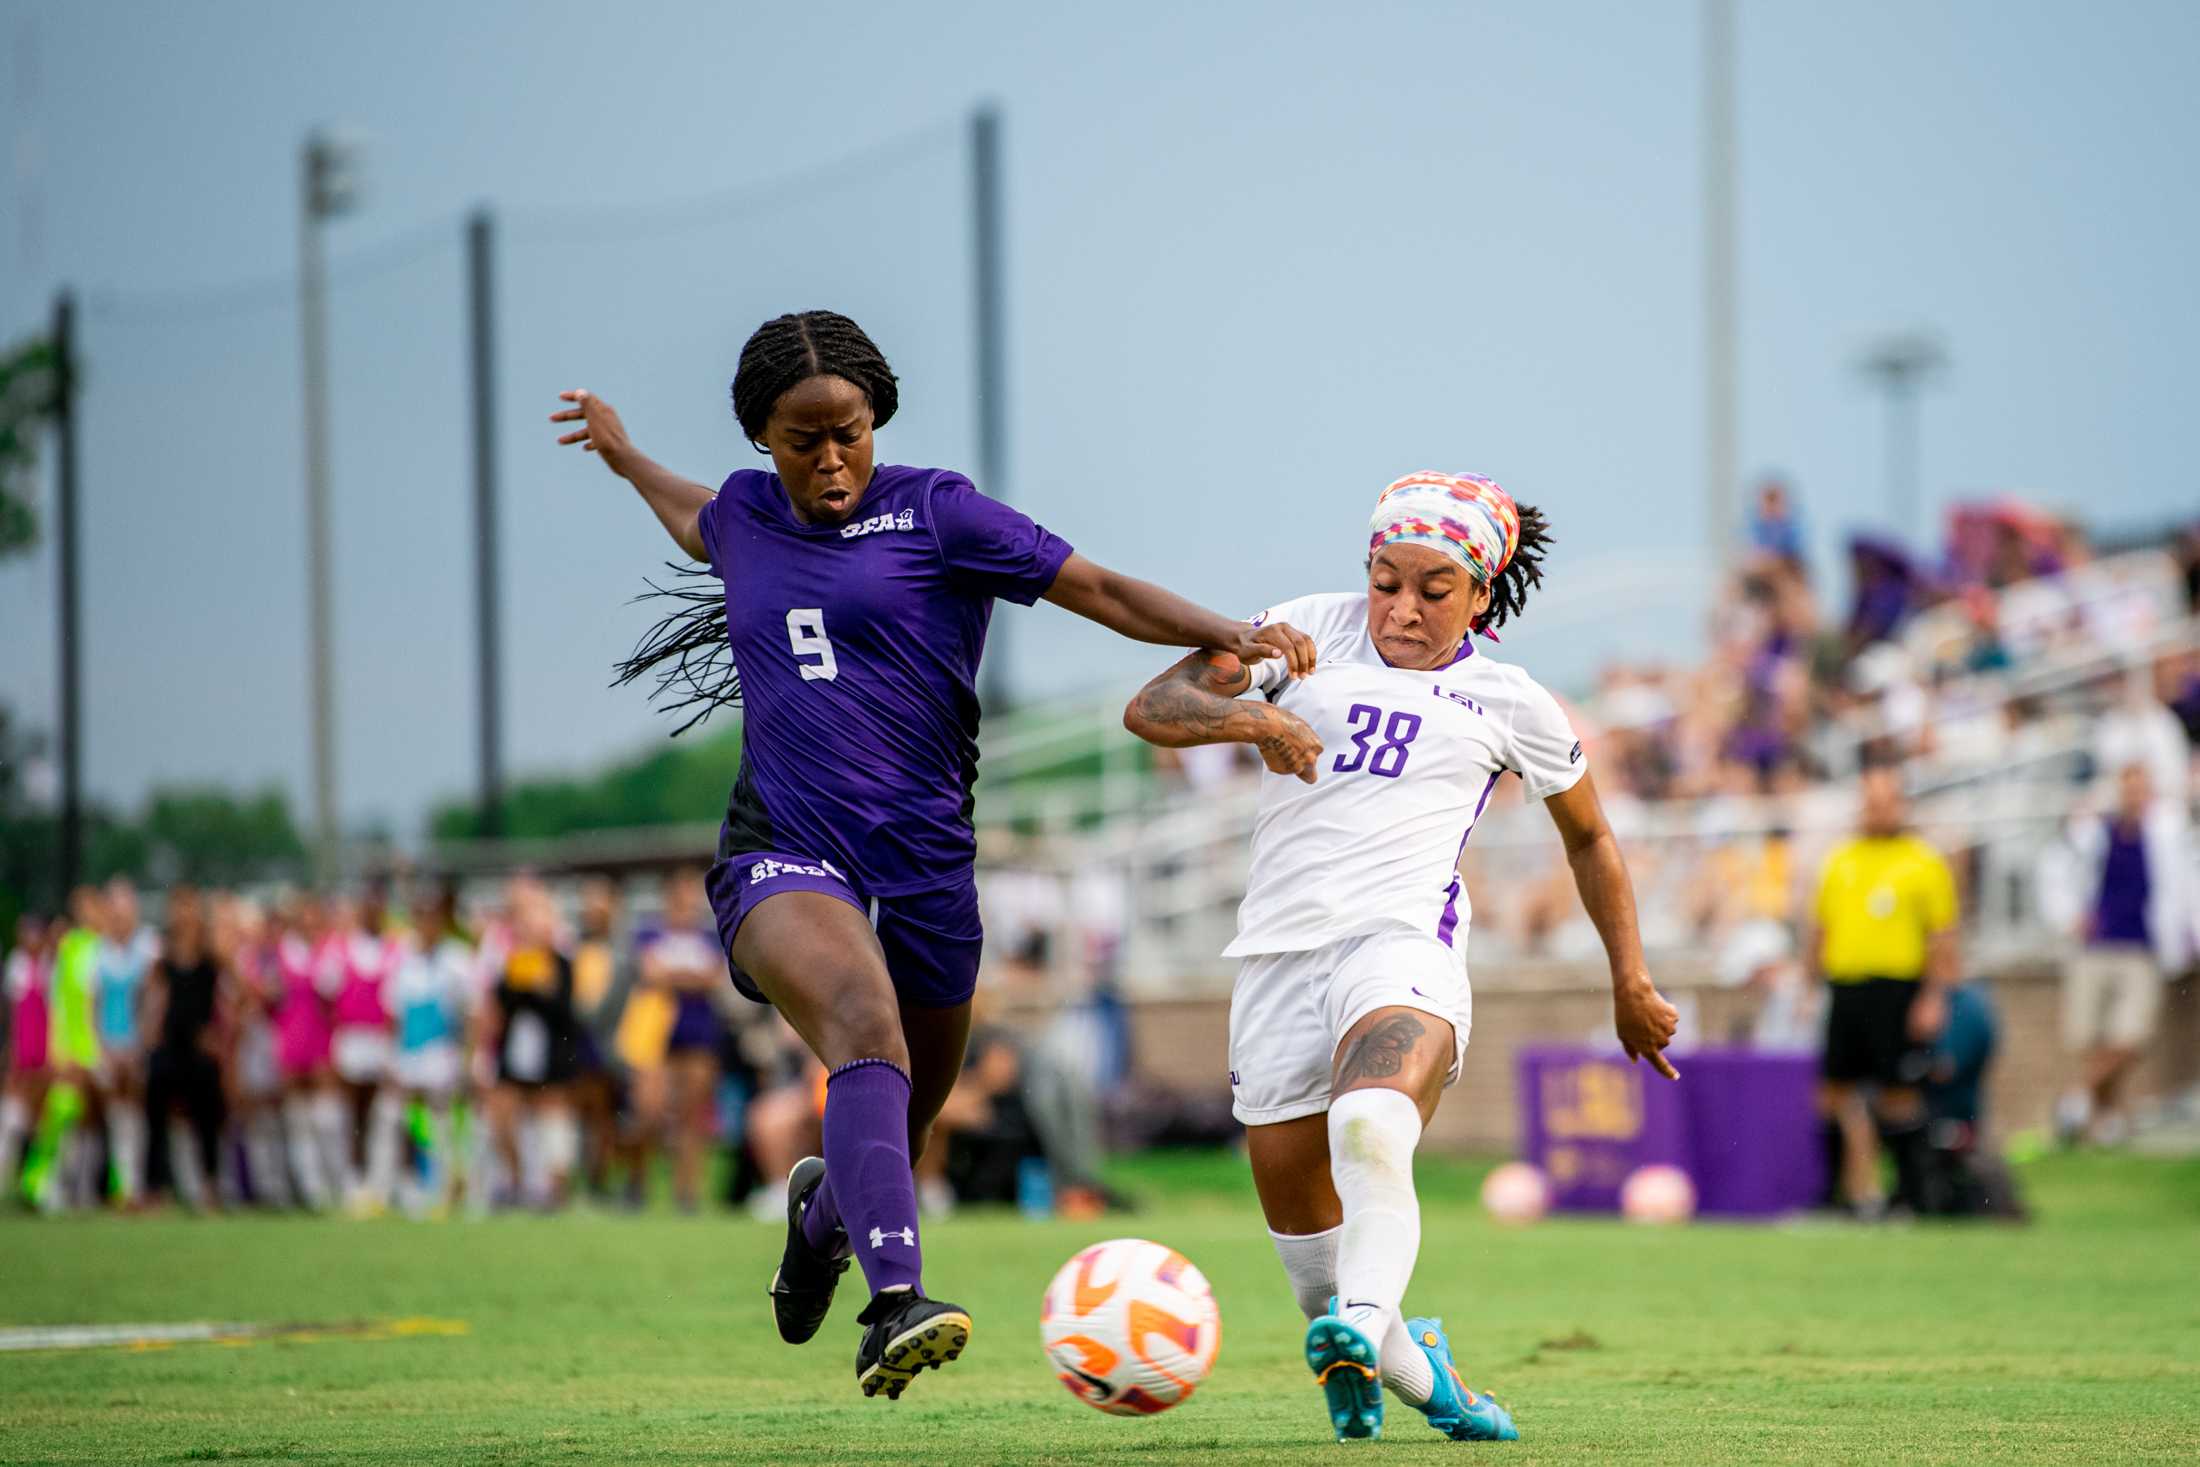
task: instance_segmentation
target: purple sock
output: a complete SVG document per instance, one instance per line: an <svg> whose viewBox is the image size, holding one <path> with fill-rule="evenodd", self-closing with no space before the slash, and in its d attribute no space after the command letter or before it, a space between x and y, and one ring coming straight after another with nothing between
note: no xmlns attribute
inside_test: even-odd
<svg viewBox="0 0 2200 1467"><path fill-rule="evenodd" d="M823 1122L823 1148L834 1207L873 1294L901 1285L921 1289L921 1250L915 1192L908 1146L909 1077L890 1062L876 1058L856 1061L830 1073Z"/></svg>
<svg viewBox="0 0 2200 1467"><path fill-rule="evenodd" d="M849 1252L849 1241L835 1204L830 1177L820 1180L801 1217L800 1227L804 1240L813 1251L824 1256L846 1256Z"/></svg>

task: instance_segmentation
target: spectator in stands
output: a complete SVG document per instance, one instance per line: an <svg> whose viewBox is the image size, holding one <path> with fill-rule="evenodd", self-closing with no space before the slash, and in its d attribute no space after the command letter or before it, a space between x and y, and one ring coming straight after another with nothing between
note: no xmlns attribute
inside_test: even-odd
<svg viewBox="0 0 2200 1467"><path fill-rule="evenodd" d="M1822 1059L1822 1106L1842 1127L1844 1196L1860 1218L1875 1219L1887 1211L1878 1171L1882 1142L1895 1157L1899 1198L1914 1211L1921 1198L1926 1137L1922 1085L1928 1066L1928 1049L1945 1021L1945 988L1958 974L1954 875L1938 852L1910 831L1899 769L1882 765L1866 769L1861 779L1860 834L1834 849L1822 869L1806 953L1829 988L1826 1043Z"/></svg>
<svg viewBox="0 0 2200 1467"><path fill-rule="evenodd" d="M2200 751L2200 648L2164 656L2158 671L2158 692L2164 704L2179 721L2185 732L2188 746Z"/></svg>
<svg viewBox="0 0 2200 1467"><path fill-rule="evenodd" d="M931 1141L918 1165L927 1175L944 1179L957 1203L1016 1203L1020 1169L1027 1159L1045 1160L1045 1152L1023 1099L1024 1061L1020 1046L1010 1032L986 1026L972 1033L962 1073L934 1124Z"/></svg>
<svg viewBox="0 0 2200 1467"><path fill-rule="evenodd" d="M1894 541L1876 536L1860 535L1853 537L1849 546L1853 581L1852 604L1844 635L1844 657L1853 658L1866 648L1893 637L1921 601L1922 584L1906 549Z"/></svg>
<svg viewBox="0 0 2200 1467"><path fill-rule="evenodd" d="M2181 805L2190 796L2192 752L2182 724L2155 694L2155 681L2151 669L2143 665L2116 674L2110 694L2114 702L2094 725L2094 753L2097 769L2108 775L2135 763L2145 765L2152 794Z"/></svg>
<svg viewBox="0 0 2200 1467"><path fill-rule="evenodd" d="M2190 842L2181 806L2155 797L2148 766L2135 761L2119 770L2116 806L2104 815L2075 821L2070 832L2091 897L2083 913L2082 947L2064 970L2063 1035L2066 1047L2082 1057L2078 1083L2056 1106L2057 1132L2064 1140L2115 1144L2129 1131L2123 1087L2158 1025L2165 979L2179 975L2191 957L2194 908Z"/></svg>
<svg viewBox="0 0 2200 1467"><path fill-rule="evenodd" d="M1787 484L1777 476L1770 476L1760 483L1749 519L1748 534L1751 547L1759 555L1801 566L1804 556L1802 523Z"/></svg>
<svg viewBox="0 0 2200 1467"><path fill-rule="evenodd" d="M1744 989L1755 1006L1753 1013L1735 1026L1731 1037L1748 1048L1774 1053L1811 1054L1822 1049L1825 999L1822 986L1809 981L1787 925L1760 917L1739 926L1720 948L1716 968L1722 985Z"/></svg>

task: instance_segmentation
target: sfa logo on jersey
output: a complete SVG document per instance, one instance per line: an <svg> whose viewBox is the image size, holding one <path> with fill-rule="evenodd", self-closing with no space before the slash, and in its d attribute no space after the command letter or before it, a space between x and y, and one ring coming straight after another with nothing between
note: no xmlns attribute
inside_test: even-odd
<svg viewBox="0 0 2200 1467"><path fill-rule="evenodd" d="M840 533L842 539L851 539L878 532L891 530L906 531L914 528L913 509L904 509L896 513L885 513L843 527Z"/></svg>

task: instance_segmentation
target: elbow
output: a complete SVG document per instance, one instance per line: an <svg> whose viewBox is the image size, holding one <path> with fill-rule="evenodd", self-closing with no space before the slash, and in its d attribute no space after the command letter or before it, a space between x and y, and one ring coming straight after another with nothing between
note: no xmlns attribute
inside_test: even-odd
<svg viewBox="0 0 2200 1467"><path fill-rule="evenodd" d="M1134 697L1126 704L1122 719L1123 726L1128 732L1144 741L1151 743L1163 742L1157 736L1158 728L1143 710L1144 694L1143 689L1140 694Z"/></svg>

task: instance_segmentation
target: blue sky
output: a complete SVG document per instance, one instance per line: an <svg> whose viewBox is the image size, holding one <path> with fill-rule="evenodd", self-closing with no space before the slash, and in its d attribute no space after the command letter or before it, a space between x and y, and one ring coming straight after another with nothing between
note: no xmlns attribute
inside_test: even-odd
<svg viewBox="0 0 2200 1467"><path fill-rule="evenodd" d="M730 421L725 388L745 331L778 310L831 304L865 323L903 374L903 411L880 445L888 459L971 466L974 417L962 117L978 98L997 99L1007 121L1013 469L1002 491L1092 555L1234 612L1356 580L1358 525L1381 483L1421 466L1488 472L1551 514L1563 538L1541 605L1502 649L1563 688L1611 656L1688 652L1698 640L1703 475L1697 7L1693 3L1019 6L772 6L4 4L0 64L0 336L35 330L63 281L86 296L87 780L126 803L156 780L283 781L303 797L306 757L294 216L297 141L318 121L355 127L368 142L366 205L331 232L342 789L348 816L413 831L429 798L466 789L472 762L467 410L458 217L478 201L499 208L509 762L521 772L579 766L643 744L666 727L603 674L646 620L623 601L670 549L632 495L594 464L553 448L541 419L558 387L584 384L613 399L654 454L708 480L755 460ZM1853 362L1877 333L1925 326L1947 341L1954 367L1925 398L1923 480L1932 502L2011 488L2122 527L2200 505L2185 445L2200 317L2200 194L2189 183L2200 126L2200 7L2184 4L1741 4L1738 29L1741 465L1791 475L1823 547L1845 526L1884 519L1881 420ZM1031 696L1121 687L1164 660L1045 607L1000 615L1015 684ZM52 562L43 554L0 568L0 696L37 716L53 705Z"/></svg>

